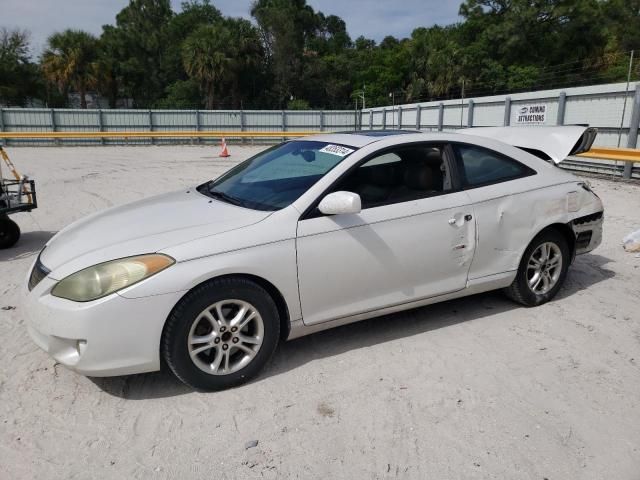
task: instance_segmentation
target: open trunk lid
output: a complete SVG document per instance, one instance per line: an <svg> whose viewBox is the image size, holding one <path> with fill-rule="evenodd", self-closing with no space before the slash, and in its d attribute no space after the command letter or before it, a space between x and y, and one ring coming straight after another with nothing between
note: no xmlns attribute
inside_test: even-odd
<svg viewBox="0 0 640 480"><path fill-rule="evenodd" d="M534 127L484 127L470 128L457 130L457 132L471 135L490 138L515 146L544 159L550 159L557 165L569 156L585 152L591 148L597 134L597 129L592 127L578 126L536 126Z"/></svg>

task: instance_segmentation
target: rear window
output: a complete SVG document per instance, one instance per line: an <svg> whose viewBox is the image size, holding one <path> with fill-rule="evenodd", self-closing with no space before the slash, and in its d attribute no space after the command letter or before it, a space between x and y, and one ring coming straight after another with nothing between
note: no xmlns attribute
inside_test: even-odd
<svg viewBox="0 0 640 480"><path fill-rule="evenodd" d="M515 179L535 174L535 172L524 164L491 150L480 147L468 145L456 145L455 148L458 156L461 160L464 172L464 182L465 186L479 186L492 184Z"/></svg>

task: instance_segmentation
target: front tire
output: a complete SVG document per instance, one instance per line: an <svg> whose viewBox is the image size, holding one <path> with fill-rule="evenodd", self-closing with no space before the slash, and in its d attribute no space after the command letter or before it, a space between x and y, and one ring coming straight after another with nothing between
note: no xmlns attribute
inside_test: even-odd
<svg viewBox="0 0 640 480"><path fill-rule="evenodd" d="M9 217L5 216L0 218L0 249L4 249L9 248L16 244L20 237L21 233L18 224L12 221Z"/></svg>
<svg viewBox="0 0 640 480"><path fill-rule="evenodd" d="M181 381L196 389L211 391L225 389L245 383L256 376L269 361L276 349L280 335L280 321L277 308L271 296L258 284L243 278L224 278L213 280L197 287L186 295L173 310L166 323L161 342L162 354L168 366Z"/></svg>
<svg viewBox="0 0 640 480"><path fill-rule="evenodd" d="M505 292L511 299L526 306L530 307L544 304L554 298L564 283L570 261L570 252L565 237L555 229L548 229L537 235L527 248L521 260L516 278Z"/></svg>

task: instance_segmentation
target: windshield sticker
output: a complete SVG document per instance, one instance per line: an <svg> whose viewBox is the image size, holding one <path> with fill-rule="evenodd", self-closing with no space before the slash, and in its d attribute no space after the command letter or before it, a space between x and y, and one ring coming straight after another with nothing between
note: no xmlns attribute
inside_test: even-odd
<svg viewBox="0 0 640 480"><path fill-rule="evenodd" d="M319 152L326 153L343 157L352 153L354 150L343 146L330 144L326 146L319 150Z"/></svg>

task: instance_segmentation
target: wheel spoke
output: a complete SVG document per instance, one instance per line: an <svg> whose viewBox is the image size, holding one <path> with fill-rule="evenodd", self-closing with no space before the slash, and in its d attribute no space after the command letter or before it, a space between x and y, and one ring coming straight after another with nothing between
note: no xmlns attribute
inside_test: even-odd
<svg viewBox="0 0 640 480"><path fill-rule="evenodd" d="M539 286L542 280L543 276L541 275L539 275L536 281L535 281L531 287L534 292L537 292Z"/></svg>
<svg viewBox="0 0 640 480"><path fill-rule="evenodd" d="M224 363L224 367L223 367L225 372L229 372L230 368L230 350L228 349L229 350L224 350L222 351L222 355Z"/></svg>
<svg viewBox="0 0 640 480"><path fill-rule="evenodd" d="M210 334L199 336L195 336L195 335L190 337L189 341L191 345L197 345L206 343L210 343L214 340L216 336L215 332L208 333Z"/></svg>
<svg viewBox="0 0 640 480"><path fill-rule="evenodd" d="M550 269L556 268L559 266L560 262L560 257L558 256L554 256L547 264L547 268Z"/></svg>
<svg viewBox="0 0 640 480"><path fill-rule="evenodd" d="M228 326L228 322L224 316L222 307L225 306L221 303L217 303L215 306L216 313L218 317L218 321L220 325L224 326Z"/></svg>
<svg viewBox="0 0 640 480"><path fill-rule="evenodd" d="M262 343L262 339L248 336L244 335L240 335L238 336L240 343L245 344L258 345Z"/></svg>
<svg viewBox="0 0 640 480"><path fill-rule="evenodd" d="M236 326L238 326L238 323L241 322L248 310L247 306L243 305L238 311L234 317L230 320L229 324L231 327Z"/></svg>
<svg viewBox="0 0 640 480"><path fill-rule="evenodd" d="M196 348L190 351L190 356L193 357L194 357L203 352L212 348L213 348L213 345L209 344L206 344L206 345Z"/></svg>
<svg viewBox="0 0 640 480"><path fill-rule="evenodd" d="M550 253L548 243L547 245L546 243L542 245L542 251L541 258L543 262L546 262L549 258Z"/></svg>
<svg viewBox="0 0 640 480"><path fill-rule="evenodd" d="M216 374L219 370L224 354L223 356L224 351L220 347L216 347L216 352L214 360L210 365L211 370Z"/></svg>
<svg viewBox="0 0 640 480"><path fill-rule="evenodd" d="M234 347L245 352L250 358L253 358L254 357L256 352L247 346L242 344L235 344Z"/></svg>
<svg viewBox="0 0 640 480"><path fill-rule="evenodd" d="M206 310L201 313L200 318L203 318L207 320L211 325L214 330L214 331L218 332L219 330L220 325L213 316L208 310Z"/></svg>
<svg viewBox="0 0 640 480"><path fill-rule="evenodd" d="M244 319L240 318L236 323L232 323L232 326L236 326L240 331L243 328L252 320L257 316L256 312L252 310L247 316L245 312L246 317Z"/></svg>

